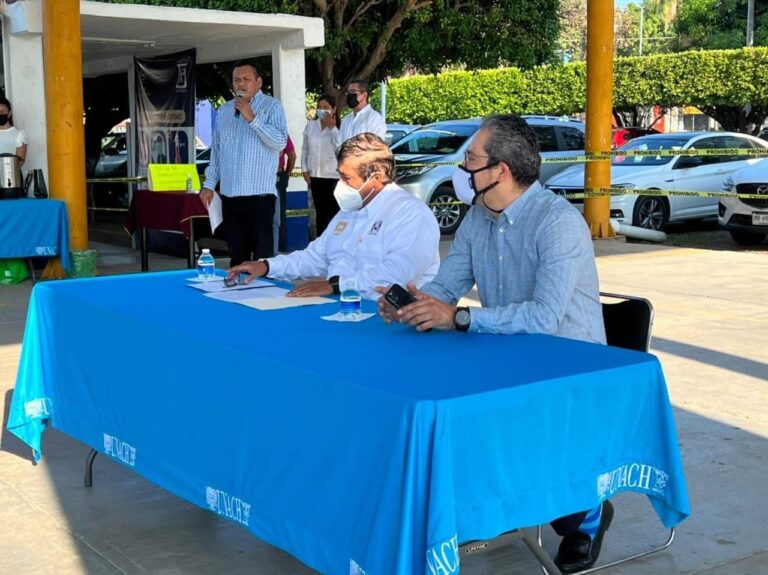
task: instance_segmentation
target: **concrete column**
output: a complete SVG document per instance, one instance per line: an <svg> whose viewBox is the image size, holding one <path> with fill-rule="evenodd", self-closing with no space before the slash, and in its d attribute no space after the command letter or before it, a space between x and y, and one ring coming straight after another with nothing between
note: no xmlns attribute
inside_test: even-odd
<svg viewBox="0 0 768 575"><path fill-rule="evenodd" d="M611 151L612 89L613 85L614 19L614 0L588 0L587 59L586 152ZM610 196L584 198L584 213L593 238L610 237L615 235L610 224ZM586 163L585 178L585 192L594 192L610 186L610 160Z"/></svg>
<svg viewBox="0 0 768 575"><path fill-rule="evenodd" d="M306 124L305 81L305 71L304 48L294 48L286 49L278 41L272 47L272 61L274 96L281 101L285 112L289 134L296 148L297 160L297 167L300 163L303 131ZM289 190L307 190L303 178L291 178L289 185Z"/></svg>
<svg viewBox="0 0 768 575"><path fill-rule="evenodd" d="M83 118L82 61L80 15L80 0L43 0L43 29L48 138L48 156L50 176L49 188L52 196L63 200L67 203L70 228L70 244L73 251L88 249Z"/></svg>

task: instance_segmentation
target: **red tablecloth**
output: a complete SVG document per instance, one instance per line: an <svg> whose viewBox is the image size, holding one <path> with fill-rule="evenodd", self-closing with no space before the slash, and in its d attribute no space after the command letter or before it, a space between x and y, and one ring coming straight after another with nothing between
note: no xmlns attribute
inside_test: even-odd
<svg viewBox="0 0 768 575"><path fill-rule="evenodd" d="M134 194L124 225L127 232L131 235L138 228L179 231L189 238L191 234L191 218L208 217L207 209L202 203L197 194L189 194L182 192L152 192L148 190L137 190Z"/></svg>

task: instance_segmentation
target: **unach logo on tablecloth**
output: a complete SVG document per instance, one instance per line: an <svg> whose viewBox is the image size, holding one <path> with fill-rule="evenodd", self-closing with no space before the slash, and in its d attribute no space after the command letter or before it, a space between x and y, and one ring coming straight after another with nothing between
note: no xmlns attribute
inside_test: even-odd
<svg viewBox="0 0 768 575"><path fill-rule="evenodd" d="M36 246L35 251L36 255L41 256L53 256L57 255L58 249L56 246Z"/></svg>
<svg viewBox="0 0 768 575"><path fill-rule="evenodd" d="M361 567L354 559L350 559L350 566L349 575L371 575Z"/></svg>
<svg viewBox="0 0 768 575"><path fill-rule="evenodd" d="M597 479L597 491L600 498L611 496L614 492L622 488L630 488L653 492L661 495L665 495L669 476L665 471L646 464L633 463L623 465L610 472L600 474Z"/></svg>
<svg viewBox="0 0 768 575"><path fill-rule="evenodd" d="M48 398L36 398L38 399L31 400L24 403L24 409L26 417L30 419L42 419L51 417L52 407L52 401Z"/></svg>
<svg viewBox="0 0 768 575"><path fill-rule="evenodd" d="M251 505L237 497L232 496L225 491L208 486L206 486L206 501L211 511L247 526L249 522Z"/></svg>
<svg viewBox="0 0 768 575"><path fill-rule="evenodd" d="M104 452L112 457L134 468L136 460L136 448L114 436L105 433L103 434L104 446Z"/></svg>
<svg viewBox="0 0 768 575"><path fill-rule="evenodd" d="M459 556L458 539L455 534L453 537L430 547L427 551L427 567L430 575L451 575L459 572Z"/></svg>

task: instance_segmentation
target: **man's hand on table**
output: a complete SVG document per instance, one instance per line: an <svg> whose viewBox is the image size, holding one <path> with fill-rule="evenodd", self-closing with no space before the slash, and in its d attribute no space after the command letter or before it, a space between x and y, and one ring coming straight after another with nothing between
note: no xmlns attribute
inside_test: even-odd
<svg viewBox="0 0 768 575"><path fill-rule="evenodd" d="M227 273L227 278L231 280L235 279L240 274L247 274L248 277L245 280L245 284L249 284L253 279L265 276L268 272L268 266L263 260L255 261L245 262L229 269Z"/></svg>
<svg viewBox="0 0 768 575"><path fill-rule="evenodd" d="M414 327L419 331L426 331L433 328L440 329L454 329L454 315L456 311L456 307L441 301L418 290L413 283L408 283L408 291L418 300L397 310L383 298L388 288L379 287L375 290L383 296L378 300L379 313L387 323L396 322L405 323Z"/></svg>
<svg viewBox="0 0 768 575"><path fill-rule="evenodd" d="M309 281L295 288L286 294L289 297L303 297L320 296L333 295L333 288L328 280L318 280L316 281Z"/></svg>
<svg viewBox="0 0 768 575"><path fill-rule="evenodd" d="M208 207L212 201L214 192L213 190L207 188L203 188L199 193L199 197L204 206Z"/></svg>

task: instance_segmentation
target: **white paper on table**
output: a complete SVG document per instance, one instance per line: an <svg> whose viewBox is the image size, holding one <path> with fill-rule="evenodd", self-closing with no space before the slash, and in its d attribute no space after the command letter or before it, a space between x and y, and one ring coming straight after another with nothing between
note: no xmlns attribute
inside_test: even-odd
<svg viewBox="0 0 768 575"><path fill-rule="evenodd" d="M224 291L203 294L210 298L228 302L240 303L245 300L256 300L266 298L274 298L283 296L289 290L271 285L269 287L257 288L253 289Z"/></svg>
<svg viewBox="0 0 768 575"><path fill-rule="evenodd" d="M253 289L260 288L274 287L273 283L263 280L255 279L248 284L239 284L228 288L224 283L224 276L217 276L215 279L206 281L199 281L195 278L190 278L190 282L189 287L209 293L213 293Z"/></svg>
<svg viewBox="0 0 768 575"><path fill-rule="evenodd" d="M373 313L365 313L349 314L345 314L341 312L338 312L334 314L329 316L322 316L321 319L329 321L346 322L360 322L368 319L377 314Z"/></svg>
<svg viewBox="0 0 768 575"><path fill-rule="evenodd" d="M247 299L237 302L243 305L264 311L271 310L312 305L317 305L331 303L337 303L337 300L317 296L305 297L291 297L280 296L276 297L272 297L253 299Z"/></svg>
<svg viewBox="0 0 768 575"><path fill-rule="evenodd" d="M207 207L210 225L212 232L215 232L216 228L223 222L222 202L220 196L214 191L210 204Z"/></svg>

